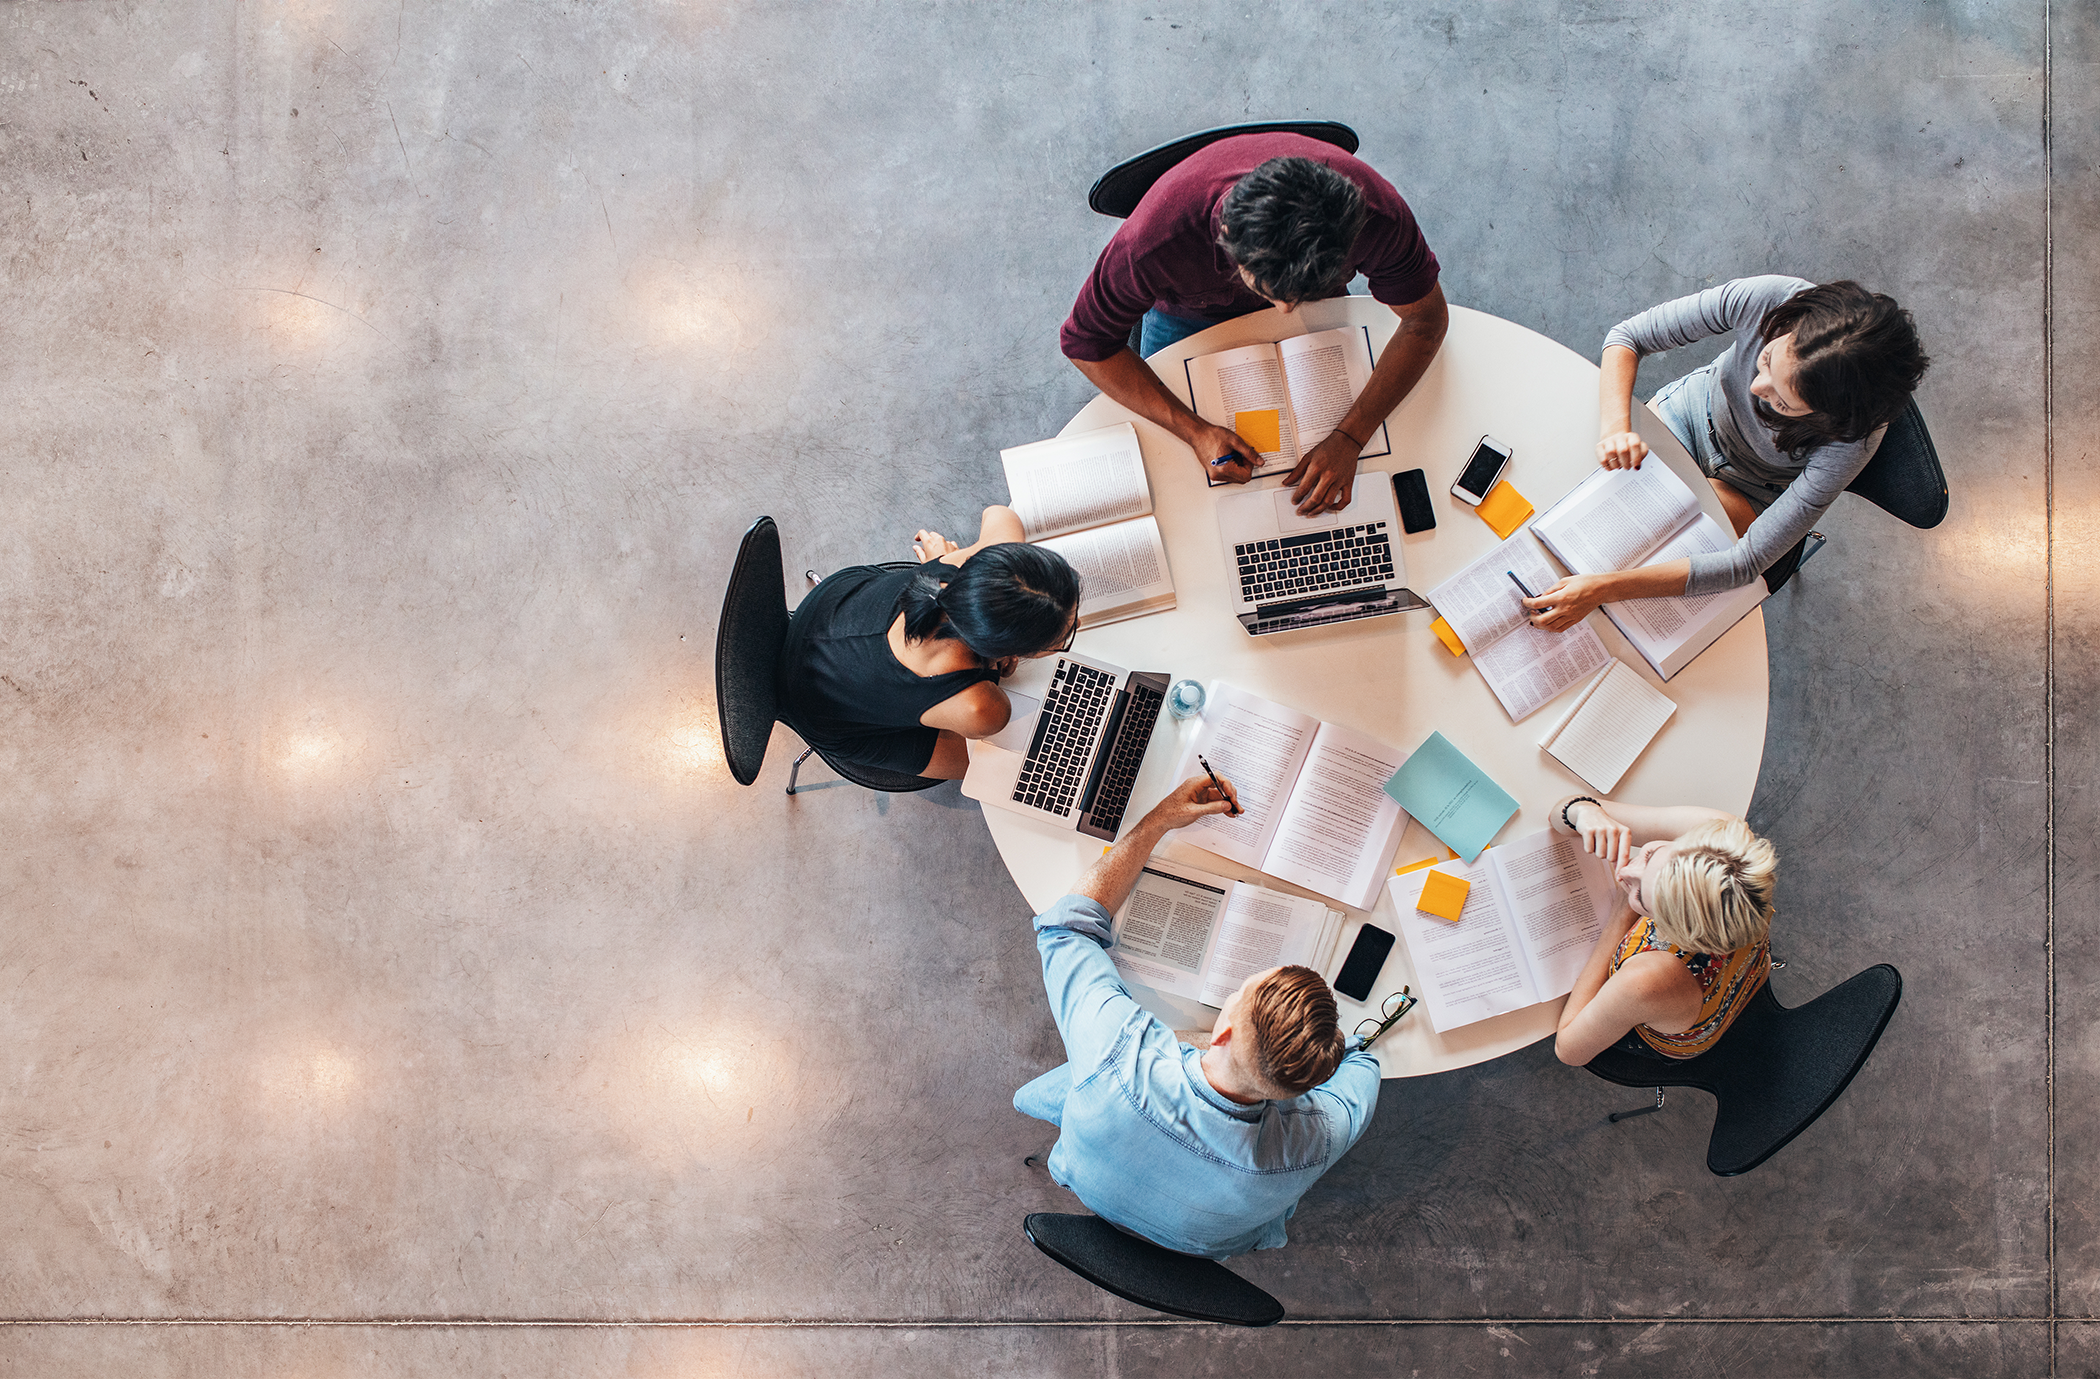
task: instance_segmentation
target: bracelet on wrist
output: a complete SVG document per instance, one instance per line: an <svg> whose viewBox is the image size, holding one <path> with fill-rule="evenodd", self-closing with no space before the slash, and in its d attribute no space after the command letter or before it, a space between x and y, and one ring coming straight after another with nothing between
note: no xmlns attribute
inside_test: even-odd
<svg viewBox="0 0 2100 1379"><path fill-rule="evenodd" d="M1593 797L1583 796L1575 796L1565 802L1560 812L1560 816L1563 823L1571 832L1578 832L1577 826L1573 823L1569 812L1574 804L1586 802L1597 806L1602 810L1602 802Z"/></svg>

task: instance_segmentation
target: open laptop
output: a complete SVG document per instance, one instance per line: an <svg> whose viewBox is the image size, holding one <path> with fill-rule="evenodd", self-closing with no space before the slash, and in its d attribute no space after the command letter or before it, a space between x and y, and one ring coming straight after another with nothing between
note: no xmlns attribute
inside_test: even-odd
<svg viewBox="0 0 2100 1379"><path fill-rule="evenodd" d="M1238 492L1220 498L1216 507L1240 623L1253 636L1425 608L1431 605L1407 588L1398 517L1391 487L1382 473L1368 472L1359 477L1350 505L1339 511L1306 518L1296 512L1287 487Z"/></svg>
<svg viewBox="0 0 2100 1379"><path fill-rule="evenodd" d="M1120 826L1169 686L1166 673L1126 671L1106 663L1065 651L1056 657L1038 706L1029 712L1030 695L1010 689L1017 713L1008 728L987 743L974 744L961 792L987 805L1011 810L1111 841Z"/></svg>

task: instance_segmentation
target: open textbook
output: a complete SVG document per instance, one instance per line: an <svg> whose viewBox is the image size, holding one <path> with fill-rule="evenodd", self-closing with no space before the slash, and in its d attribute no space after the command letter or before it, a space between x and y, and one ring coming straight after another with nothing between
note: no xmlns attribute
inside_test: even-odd
<svg viewBox="0 0 2100 1379"><path fill-rule="evenodd" d="M1081 626L1092 627L1175 607L1176 597L1153 506L1135 426L1127 422L1108 428L1001 450L1012 507L1021 518L1028 541L1061 554L1082 579Z"/></svg>
<svg viewBox="0 0 2100 1379"><path fill-rule="evenodd" d="M1673 714L1677 705L1617 658L1585 688L1562 718L1539 741L1542 749L1594 789L1608 795Z"/></svg>
<svg viewBox="0 0 2100 1379"><path fill-rule="evenodd" d="M1199 755L1232 784L1243 812L1238 815L1213 814L1179 831L1176 839L1361 909L1372 907L1409 819L1385 791L1384 784L1405 761L1406 754L1351 729L1322 721L1220 682L1212 685L1199 727L1176 770L1176 780L1200 774Z"/></svg>
<svg viewBox="0 0 2100 1379"><path fill-rule="evenodd" d="M1204 420L1233 431L1260 451L1261 463L1254 471L1256 477L1294 469L1301 455L1328 437L1345 417L1369 379L1373 368L1367 327L1345 326L1267 344L1250 345L1184 361L1191 407ZM1392 454L1388 433L1382 421L1359 453L1364 459Z"/></svg>
<svg viewBox="0 0 2100 1379"><path fill-rule="evenodd" d="M1670 561L1700 553L1726 551L1735 539L1701 510L1694 492L1658 458L1652 457L1635 470L1597 470L1534 522L1532 529L1550 552L1574 573L1603 573ZM1761 578L1738 588L1713 595L1624 600L1602 606L1604 612L1666 682L1764 600L1767 590Z"/></svg>
<svg viewBox="0 0 2100 1379"><path fill-rule="evenodd" d="M1126 979L1218 1008L1251 973L1278 965L1302 964L1324 972L1344 920L1342 914L1314 900L1297 897L1155 859L1146 866L1129 898L1113 919L1111 957Z"/></svg>
<svg viewBox="0 0 2100 1379"><path fill-rule="evenodd" d="M1563 633L1546 632L1532 626L1511 572L1534 591L1544 591L1560 579L1528 532L1519 530L1483 557L1429 591L1430 602L1452 628L1513 722L1520 721L1576 684L1597 673L1611 658L1586 621Z"/></svg>
<svg viewBox="0 0 2100 1379"><path fill-rule="evenodd" d="M1423 1013L1440 1033L1568 994L1619 899L1609 865L1585 851L1579 839L1547 831L1488 849L1472 866L1454 861L1392 877L1389 884L1403 937L1422 992ZM1431 871L1442 871L1471 883L1459 920L1455 924L1418 911L1414 906Z"/></svg>

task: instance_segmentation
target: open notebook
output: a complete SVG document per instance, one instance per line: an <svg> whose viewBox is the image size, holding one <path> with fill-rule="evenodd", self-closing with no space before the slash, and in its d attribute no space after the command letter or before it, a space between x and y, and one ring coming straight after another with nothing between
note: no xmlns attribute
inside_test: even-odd
<svg viewBox="0 0 2100 1379"><path fill-rule="evenodd" d="M1591 787L1608 795L1675 712L1676 704L1624 663L1614 657L1540 741L1539 747Z"/></svg>
<svg viewBox="0 0 2100 1379"><path fill-rule="evenodd" d="M1003 449L1000 455L1009 485L1009 503L1022 520L1028 541L1063 555L1082 579L1081 626L1097 626L1176 607L1176 596L1153 505L1135 426L1127 422L1109 428Z"/></svg>
<svg viewBox="0 0 2100 1379"><path fill-rule="evenodd" d="M1602 573L1662 563L1700 553L1725 551L1735 543L1730 533L1701 511L1695 492L1653 455L1636 470L1597 470L1534 522L1532 528L1547 549L1573 573ZM1764 600L1767 590L1761 578L1738 588L1713 595L1624 600L1603 605L1603 611L1666 682Z"/></svg>
<svg viewBox="0 0 2100 1379"><path fill-rule="evenodd" d="M1111 956L1124 978L1217 1008L1252 973L1278 965L1301 964L1324 971L1343 923L1343 914L1317 902L1155 859L1145 867L1131 895L1113 919Z"/></svg>
<svg viewBox="0 0 2100 1379"><path fill-rule="evenodd" d="M1211 685L1200 725L1176 769L1176 780L1202 774L1199 755L1234 786L1243 814L1208 816L1177 832L1176 839L1361 909L1372 907L1409 819L1383 788L1405 760L1406 754L1357 731L1318 719L1221 682Z"/></svg>

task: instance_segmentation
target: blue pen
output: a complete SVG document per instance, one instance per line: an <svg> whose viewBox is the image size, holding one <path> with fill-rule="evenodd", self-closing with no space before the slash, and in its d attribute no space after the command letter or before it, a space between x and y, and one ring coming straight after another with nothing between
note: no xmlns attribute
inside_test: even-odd
<svg viewBox="0 0 2100 1379"><path fill-rule="evenodd" d="M1535 598L1539 596L1529 589L1521 579L1512 571L1506 571L1507 575L1526 598ZM1551 610L1538 610L1542 612Z"/></svg>

